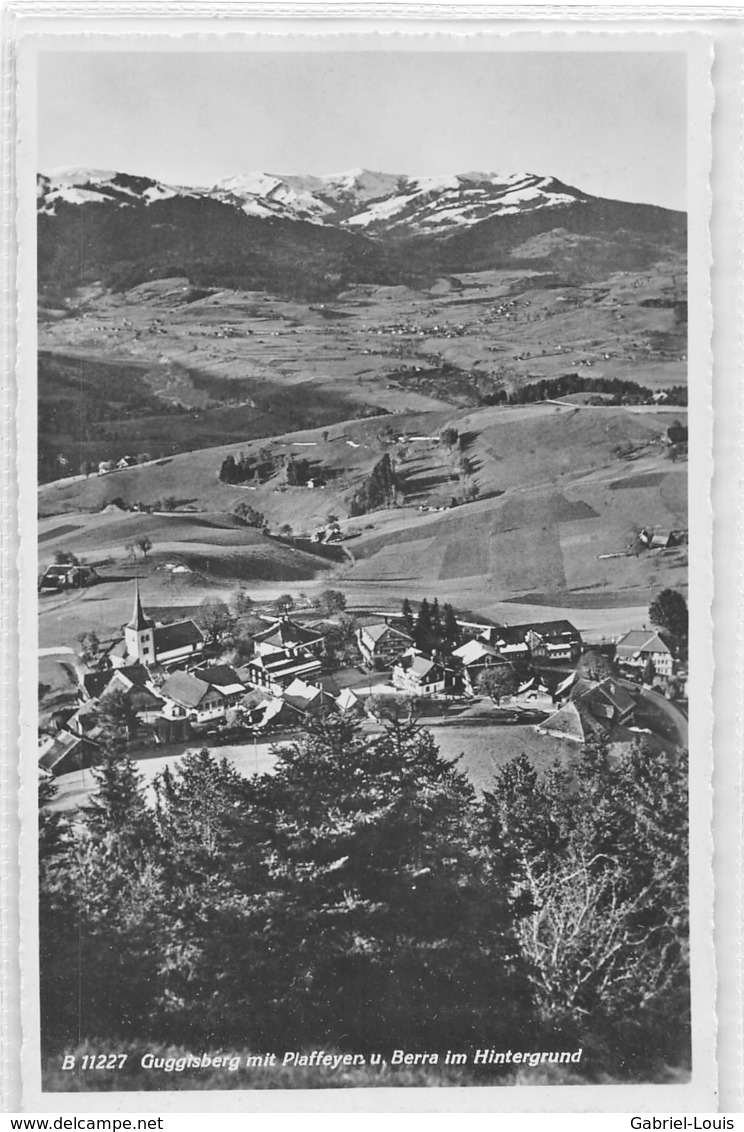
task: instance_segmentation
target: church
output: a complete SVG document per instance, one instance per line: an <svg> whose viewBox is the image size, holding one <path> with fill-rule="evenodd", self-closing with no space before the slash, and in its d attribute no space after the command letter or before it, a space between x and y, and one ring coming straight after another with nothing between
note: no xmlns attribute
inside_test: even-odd
<svg viewBox="0 0 744 1132"><path fill-rule="evenodd" d="M124 630L124 663L138 662L146 666L167 665L197 657L204 651L204 637L197 624L190 618L168 624L160 624L145 615L140 598L138 583L135 583L134 609L132 618Z"/></svg>

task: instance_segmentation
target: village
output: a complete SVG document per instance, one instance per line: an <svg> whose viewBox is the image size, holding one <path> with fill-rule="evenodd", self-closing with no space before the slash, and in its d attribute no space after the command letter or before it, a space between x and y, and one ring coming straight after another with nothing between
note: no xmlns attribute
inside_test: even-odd
<svg viewBox="0 0 744 1132"><path fill-rule="evenodd" d="M117 637L101 643L91 631L79 634L80 652L75 656L76 702L65 702L41 718L38 753L40 774L58 776L99 764L113 743L136 760L156 748L162 752L192 744L241 747L260 739L278 743L305 725L310 718L332 713L349 714L373 730L394 719L415 719L425 725L480 722L492 729L529 725L537 735L561 741L569 751L595 738L626 743L641 735L654 736L661 743L682 742L679 726L669 731L669 718L684 726L686 703L685 655L668 633L656 628L635 628L599 648L582 640L582 633L567 619L505 626L465 621L449 606L423 600L415 611L406 599L399 614L347 610L344 594L328 589L312 609L294 610L289 599L251 617L251 636L237 644L211 606L200 615L162 623L153 619L143 604L138 581L134 580L131 617ZM253 604L242 594L243 607Z"/></svg>

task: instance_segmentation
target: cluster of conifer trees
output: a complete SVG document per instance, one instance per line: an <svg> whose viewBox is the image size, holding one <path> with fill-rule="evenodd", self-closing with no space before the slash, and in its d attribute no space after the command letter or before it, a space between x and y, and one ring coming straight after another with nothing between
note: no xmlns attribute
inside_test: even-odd
<svg viewBox="0 0 744 1132"><path fill-rule="evenodd" d="M205 750L186 757L175 772L165 771L155 780L154 803L133 763L113 753L97 771L98 791L73 821L48 809L54 788L43 784L40 830L40 951L42 1028L47 1052L72 1048L87 1037L102 1047L136 1039L255 1050L315 1047L345 1051L504 1048L584 1049L583 1069L593 1079L659 1079L660 1065L684 1065L688 1057L687 907L685 758L638 748L611 762L605 750L588 748L573 764L538 774L523 756L504 766L487 795L478 794L455 765L441 757L430 733L407 721L372 739L343 716L313 720L301 738L281 750L273 773L246 779Z"/></svg>
<svg viewBox="0 0 744 1132"><path fill-rule="evenodd" d="M421 601L418 612L414 617L411 603L407 598L403 600L401 608L401 622L404 629L413 639L416 647L427 653L438 651L450 652L461 643L461 631L458 625L454 609L448 602L441 606L436 596L431 603L425 598Z"/></svg>
<svg viewBox="0 0 744 1132"><path fill-rule="evenodd" d="M389 453L385 453L375 465L367 478L351 499L349 511L351 516L358 516L373 510L391 505L395 500L397 488L397 482L392 460Z"/></svg>

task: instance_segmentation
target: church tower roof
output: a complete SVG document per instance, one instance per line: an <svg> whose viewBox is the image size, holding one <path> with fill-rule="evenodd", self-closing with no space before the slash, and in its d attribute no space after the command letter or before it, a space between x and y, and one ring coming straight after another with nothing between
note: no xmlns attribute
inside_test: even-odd
<svg viewBox="0 0 744 1132"><path fill-rule="evenodd" d="M135 594L133 615L131 620L126 627L137 631L149 629L154 627L154 622L150 619L146 617L143 611L140 598L138 581L135 581Z"/></svg>

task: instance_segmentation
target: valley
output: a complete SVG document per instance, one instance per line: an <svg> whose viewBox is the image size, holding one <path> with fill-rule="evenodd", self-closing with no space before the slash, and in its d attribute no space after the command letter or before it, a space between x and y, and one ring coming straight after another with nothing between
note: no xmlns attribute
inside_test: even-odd
<svg viewBox="0 0 744 1132"><path fill-rule="evenodd" d="M406 194L400 185L360 178L339 197L293 181L261 198L262 181L223 186L200 196L154 194L152 185L76 177L73 185L42 185L39 347L39 566L73 560L97 571L95 585L39 595L40 648L64 652L45 658L44 712L64 700L81 631L91 631L110 649L131 615L132 586L165 623L199 616L204 603L250 604L251 633L286 601L302 623L313 624L324 592L338 591L356 624L399 618L402 603L444 602L475 627L571 622L586 647L609 648L628 631L646 629L650 602L664 589L687 592L687 313L683 223L680 214L597 200L550 185L530 185L520 211L521 188L467 180ZM562 743L517 726L511 738L496 715L465 729L453 719L436 721L437 740L452 758L466 748L474 781L480 786L517 740L541 763L559 753ZM72 286L64 253L77 216L87 217L84 269ZM234 764L250 768L245 749L235 748ZM170 216L169 244L160 228Z"/></svg>

